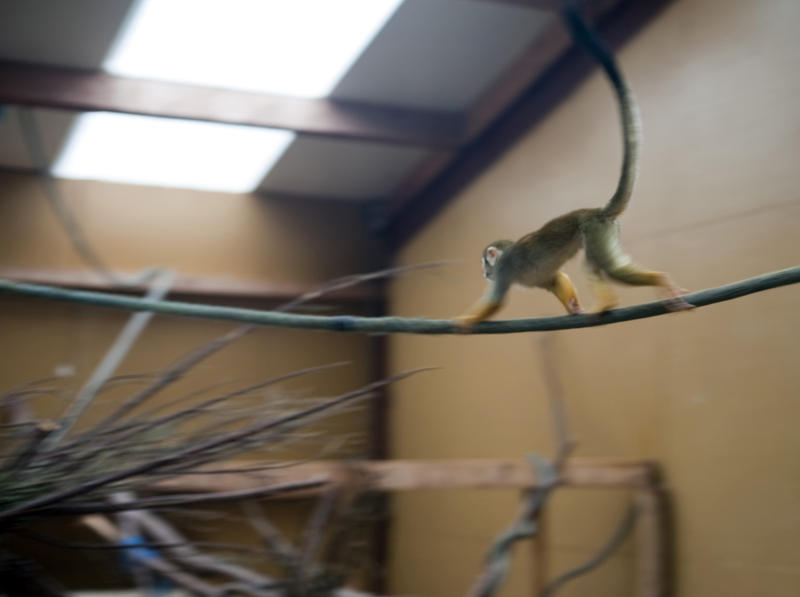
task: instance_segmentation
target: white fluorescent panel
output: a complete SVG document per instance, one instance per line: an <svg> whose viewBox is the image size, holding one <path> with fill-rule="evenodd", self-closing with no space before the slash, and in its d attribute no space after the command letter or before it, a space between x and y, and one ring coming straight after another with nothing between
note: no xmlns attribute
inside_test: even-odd
<svg viewBox="0 0 800 597"><path fill-rule="evenodd" d="M305 97L322 97L328 94L403 0L141 0L105 61L104 69L118 75Z"/></svg>
<svg viewBox="0 0 800 597"><path fill-rule="evenodd" d="M248 192L254 190L294 137L293 133L286 131L213 123L101 112L81 114L74 126L52 169L54 175L64 178L100 180L125 183L230 192Z"/></svg>

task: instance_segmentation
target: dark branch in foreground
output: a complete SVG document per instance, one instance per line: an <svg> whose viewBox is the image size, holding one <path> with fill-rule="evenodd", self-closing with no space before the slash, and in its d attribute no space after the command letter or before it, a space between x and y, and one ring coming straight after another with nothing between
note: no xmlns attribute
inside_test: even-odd
<svg viewBox="0 0 800 597"><path fill-rule="evenodd" d="M338 331L374 333L454 334L460 331L452 321L421 318L305 315L218 306L202 305L173 301L159 301L95 292L75 290L0 280L0 292L11 293L48 299L129 310L148 311L171 315L243 322L255 325ZM468 333L490 334L556 330L591 327L662 315L670 312L667 301L659 301L611 310L602 314L589 314L501 321L490 321L481 323ZM704 306L737 298L770 289L800 282L800 265L729 284L685 295L683 300L697 307Z"/></svg>
<svg viewBox="0 0 800 597"><path fill-rule="evenodd" d="M222 447L265 431L275 429L304 419L308 417L353 401L370 397L382 387L401 380L425 369L418 369L403 373L366 385L361 388L340 395L302 410L291 412L279 417L258 421L241 429L212 437L162 456L135 465L123 470L110 472L80 484L42 495L15 505L0 512L0 525L20 515L51 506L120 481L165 469L172 465L181 463L194 456L206 454L211 450Z"/></svg>
<svg viewBox="0 0 800 597"><path fill-rule="evenodd" d="M190 505L232 502L248 499L259 498L289 492L318 487L329 483L328 478L314 478L308 480L278 484L252 489L236 491L206 493L187 495L179 495L151 498L145 498L123 503L114 503L96 502L69 504L48 507L44 512L51 514L71 515L116 512L138 509L154 509Z"/></svg>

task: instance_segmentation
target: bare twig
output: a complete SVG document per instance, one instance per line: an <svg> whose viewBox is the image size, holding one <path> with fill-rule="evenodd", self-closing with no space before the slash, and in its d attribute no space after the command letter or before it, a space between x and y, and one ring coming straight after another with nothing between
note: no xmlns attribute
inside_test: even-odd
<svg viewBox="0 0 800 597"><path fill-rule="evenodd" d="M168 467L197 455L270 429L274 429L357 399L362 399L373 394L378 389L426 369L419 369L390 377L336 397L315 406L270 420L258 422L241 430L228 433L174 452L168 455L153 459L123 470L98 477L76 486L44 495L16 505L0 513L0 524L16 516L35 510L39 510L57 503L92 491L119 481Z"/></svg>
<svg viewBox="0 0 800 597"><path fill-rule="evenodd" d="M612 535L606 543L588 561L577 567L562 574L552 581L540 592L539 597L550 597L556 593L561 587L569 581L594 569L601 564L616 551L630 532L638 515L638 507L633 503L628 509Z"/></svg>
<svg viewBox="0 0 800 597"><path fill-rule="evenodd" d="M60 548L93 551L117 551L131 548L130 546L124 545L63 539L59 537L44 534L24 528L15 528L11 532L15 534L37 542ZM245 553L257 555L264 555L267 551L263 548L246 546L230 543L207 541L191 541L184 539L180 541L143 541L136 546L151 549L172 549L190 546L197 548L205 548L218 551L227 551Z"/></svg>
<svg viewBox="0 0 800 597"><path fill-rule="evenodd" d="M232 342L258 329L257 325L247 322L249 325L240 326L183 356L175 365L166 371L150 385L124 403L115 411L99 424L97 428L102 428L125 415L168 385L180 378L196 365ZM328 282L313 290L278 307L274 312L283 313L309 301L313 300L333 291L370 281L387 278L398 274L417 269L439 267L444 262L432 262L413 266L384 269L376 272L348 276ZM4 290L0 279L0 293Z"/></svg>
<svg viewBox="0 0 800 597"><path fill-rule="evenodd" d="M558 375L553 344L555 338L550 334L545 334L541 340L542 369L546 388L549 399L552 422L556 443L556 461L560 466L573 448L575 443L569 432L563 396L563 387Z"/></svg>
<svg viewBox="0 0 800 597"><path fill-rule="evenodd" d="M247 500L240 503L251 525L259 535L263 543L271 553L278 563L283 565L288 564L299 559L299 555L294 547L272 523L268 520L258 502L253 500Z"/></svg>
<svg viewBox="0 0 800 597"><path fill-rule="evenodd" d="M102 387L113 375L116 370L128 354L142 332L146 327L154 314L153 312L138 312L131 316L88 380L73 399L67 411L61 419L60 428L48 438L47 444L54 447L66 436L91 403ZM160 300L168 294L174 280L174 273L169 270L160 271L153 279L145 299L154 300Z"/></svg>
<svg viewBox="0 0 800 597"><path fill-rule="evenodd" d="M471 597L491 597L506 579L511 563L511 547L519 540L531 537L538 531L536 518L551 492L558 484L557 468L551 464L540 458L534 458L534 464L537 469L537 474L541 479L541 485L535 489L529 491L514 522L494 541L487 555L485 567L468 594Z"/></svg>
<svg viewBox="0 0 800 597"><path fill-rule="evenodd" d="M192 368L205 359L234 341L255 330L254 326L241 326L229 331L205 345L197 348L185 355L173 366L164 372L149 385L123 403L113 412L96 426L95 430L105 428L130 412L163 389L181 378Z"/></svg>
<svg viewBox="0 0 800 597"><path fill-rule="evenodd" d="M180 316L244 322L253 325L369 333L455 334L464 332L453 320L436 320L423 318L335 316L305 315L169 301L154 301L105 293L64 289L47 286L0 280L0 292L5 292L62 301L123 309L149 311ZM585 328L657 316L671 313L671 302L667 300L614 309L601 314L587 314L504 321L488 321L477 324L469 333L476 334L493 334ZM730 300L765 290L800 282L800 266L766 274L738 282L689 294L682 297L689 304L699 307Z"/></svg>
<svg viewBox="0 0 800 597"><path fill-rule="evenodd" d="M3 472L8 472L12 473L20 470L27 466L31 460L35 457L42 444L58 427L56 423L49 421L43 421L36 424L30 432L27 442L18 453L13 460Z"/></svg>
<svg viewBox="0 0 800 597"><path fill-rule="evenodd" d="M323 493L318 500L313 510L306 528L303 548L297 565L295 583L301 594L305 586L306 580L314 566L314 559L322 541L326 525L333 511L339 493L335 486Z"/></svg>
<svg viewBox="0 0 800 597"><path fill-rule="evenodd" d="M563 399L563 390L557 371L552 335L545 335L541 341L542 366L550 408L556 448L556 456L552 462L548 462L541 458L534 457L533 462L541 479L540 485L527 493L517 517L510 527L497 538L490 549L485 568L468 594L472 597L491 597L502 584L507 576L511 563L511 547L519 540L532 537L540 531L540 520L544 506L551 493L561 482L560 478L565 462L575 445L570 437Z"/></svg>
<svg viewBox="0 0 800 597"><path fill-rule="evenodd" d="M289 311L304 303L312 301L326 294L355 285L384 279L413 271L436 268L458 262L454 260L441 260L390 268L368 273L345 276L331 281L294 299L282 306L279 310L283 312Z"/></svg>
<svg viewBox="0 0 800 597"><path fill-rule="evenodd" d="M275 582L272 578L256 573L237 565L221 562L215 558L202 553L180 533L166 521L152 513L144 510L128 510L119 514L119 518L135 520L144 532L162 542L172 542L178 544L166 549L166 554L170 557L174 558L186 567L203 572L209 572L219 574L240 582L257 587L262 587ZM112 502L118 504L128 504L138 501L133 494L125 493L111 495Z"/></svg>
<svg viewBox="0 0 800 597"><path fill-rule="evenodd" d="M207 400L197 405L160 418L147 420L132 426L115 435L108 432L108 437L103 441L94 441L89 446L88 456L101 452L111 445L117 445L122 441L141 434L147 431L164 425L195 416L206 408L232 398L285 381L298 377L345 365L345 361L336 363L311 367L299 370L242 388L227 393Z"/></svg>
<svg viewBox="0 0 800 597"><path fill-rule="evenodd" d="M17 109L18 118L30 159L35 171L36 177L47 202L77 253L99 276L115 286L130 287L145 283L160 271L158 268L148 268L130 277L121 277L113 271L93 248L74 214L65 201L57 182L51 173L48 156L33 109L20 105Z"/></svg>
<svg viewBox="0 0 800 597"><path fill-rule="evenodd" d="M187 589L197 595L204 597L218 597L220 588L204 581L178 568L166 560L160 558L137 558L137 564L147 567L170 579L178 585ZM112 522L102 515L96 514L83 517L82 522L96 533L108 541L117 544L122 541L123 535L120 531Z"/></svg>
<svg viewBox="0 0 800 597"><path fill-rule="evenodd" d="M283 483L258 488L232 491L195 494L183 494L152 498L143 498L133 501L121 503L108 503L102 502L67 504L49 507L45 510L47 514L66 515L118 512L133 509L142 509L161 508L201 504L220 503L256 498L318 487L329 483L329 479L325 477L319 477L306 480ZM40 514L40 509L34 511Z"/></svg>

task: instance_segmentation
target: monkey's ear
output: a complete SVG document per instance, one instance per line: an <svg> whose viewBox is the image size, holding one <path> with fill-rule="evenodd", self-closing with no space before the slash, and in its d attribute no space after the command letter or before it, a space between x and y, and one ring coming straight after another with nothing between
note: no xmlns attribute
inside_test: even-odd
<svg viewBox="0 0 800 597"><path fill-rule="evenodd" d="M501 255L502 251L496 247L491 246L486 249L486 261L490 266L494 266Z"/></svg>

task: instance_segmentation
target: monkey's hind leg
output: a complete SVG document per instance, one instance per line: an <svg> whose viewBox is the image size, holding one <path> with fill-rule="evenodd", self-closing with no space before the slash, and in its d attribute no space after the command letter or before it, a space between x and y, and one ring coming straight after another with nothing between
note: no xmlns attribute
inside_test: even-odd
<svg viewBox="0 0 800 597"><path fill-rule="evenodd" d="M584 265L594 302L590 312L599 313L603 313L616 307L619 303L618 297L612 286L609 282L602 269L593 264L587 260Z"/></svg>
<svg viewBox="0 0 800 597"><path fill-rule="evenodd" d="M607 272L608 276L614 279L627 284L640 286L644 285L660 287L664 291L667 296L668 300L666 304L667 308L672 311L679 311L695 308L681 297L686 291L675 284L666 273L662 272L643 270L631 264L621 266L617 267Z"/></svg>
<svg viewBox="0 0 800 597"><path fill-rule="evenodd" d="M584 312L580 306L576 292L570 278L563 272L558 272L554 278L545 288L554 294L564 306L569 314L579 314Z"/></svg>
<svg viewBox="0 0 800 597"><path fill-rule="evenodd" d="M624 251L619 240L618 225L614 221L604 218L592 218L585 222L582 230L584 239L584 247L587 261L590 268L601 271L603 276L629 285L640 286L656 286L662 289L669 299L666 306L669 310L677 311L694 308L679 296L687 291L674 284L667 274L663 272L644 270L633 264L631 259Z"/></svg>

